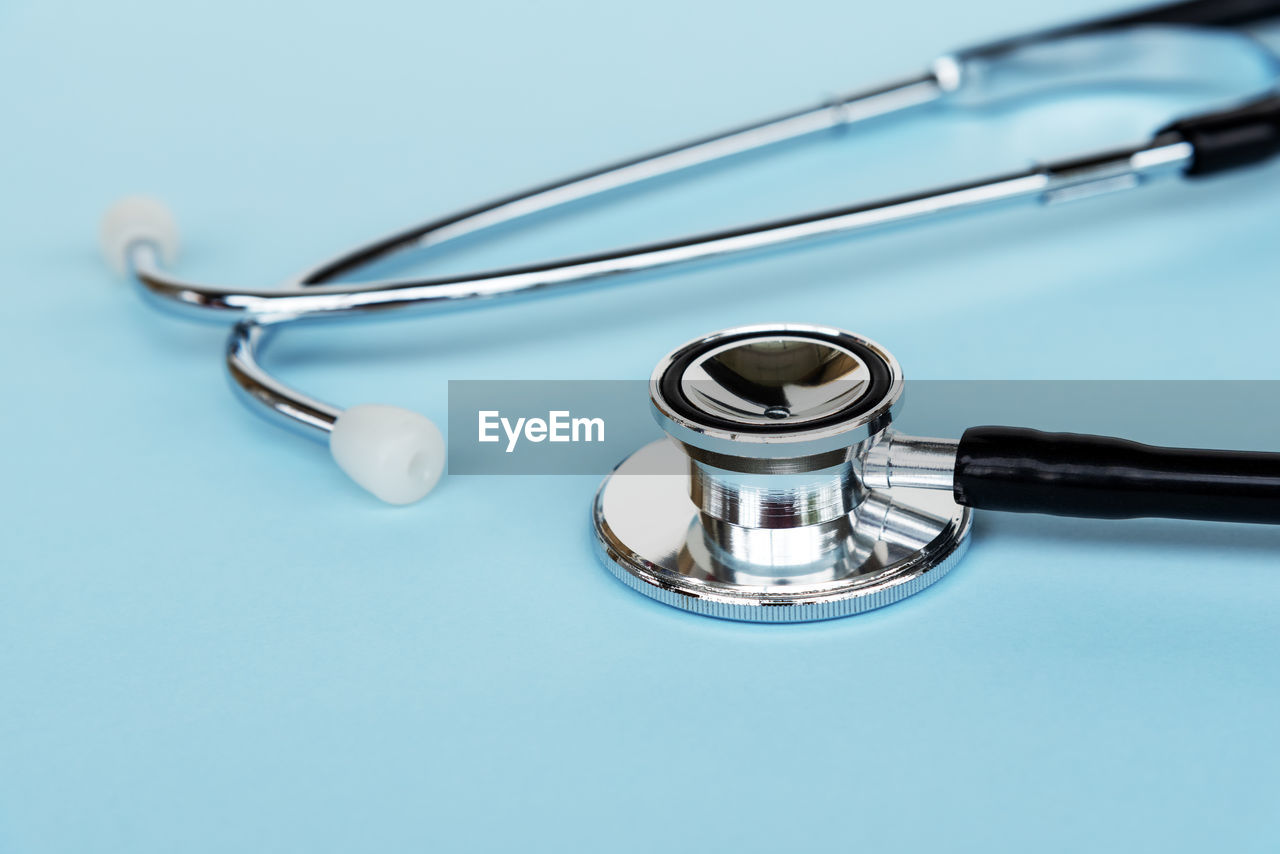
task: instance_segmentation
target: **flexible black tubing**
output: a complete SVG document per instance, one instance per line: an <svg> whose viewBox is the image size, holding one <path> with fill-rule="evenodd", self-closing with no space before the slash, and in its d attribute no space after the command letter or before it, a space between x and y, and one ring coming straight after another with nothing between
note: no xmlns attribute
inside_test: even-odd
<svg viewBox="0 0 1280 854"><path fill-rule="evenodd" d="M953 491L957 502L972 507L1006 511L1112 519L1147 517L1280 524L1280 453L1245 452L1156 447L1114 438L984 425L967 430L959 443Z"/></svg>

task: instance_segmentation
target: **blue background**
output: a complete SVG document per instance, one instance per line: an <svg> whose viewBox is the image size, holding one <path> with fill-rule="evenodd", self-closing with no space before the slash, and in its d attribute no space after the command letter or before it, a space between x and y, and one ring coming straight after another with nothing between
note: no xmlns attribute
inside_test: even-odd
<svg viewBox="0 0 1280 854"><path fill-rule="evenodd" d="M0 9L0 261L6 305L0 316L0 531L0 851L696 850L1274 850L1279 833L1280 535L1269 529L1149 521L1106 523L983 515L969 557L943 583L900 605L854 619L795 627L738 625L688 616L634 595L595 564L586 520L595 477L452 477L419 506L389 510L347 483L322 450L246 416L226 392L219 329L155 316L98 262L96 218L116 196L144 190L170 201L185 230L184 275L267 286L353 242L514 188L900 74L953 46L1106 8L1105 2L846 3L516 3L7 2ZM331 401L398 403L444 423L448 379L643 379L660 354L694 335L744 322L822 322L857 330L889 345L912 377L934 379L1275 379L1280 165L1039 211L1018 210L564 298L437 319L296 331L282 338L271 365ZM924 114L596 213L584 211L503 241L444 255L437 270L466 269L650 239L914 188L1143 137L1195 98L1116 92L1054 99L997 114ZM1151 441L1215 442L1212 418L1153 423ZM1280 450L1247 426L1234 439Z"/></svg>

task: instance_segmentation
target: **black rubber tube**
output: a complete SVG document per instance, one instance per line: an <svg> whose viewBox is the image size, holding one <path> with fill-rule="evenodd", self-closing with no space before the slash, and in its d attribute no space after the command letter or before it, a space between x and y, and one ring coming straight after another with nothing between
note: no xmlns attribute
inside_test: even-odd
<svg viewBox="0 0 1280 854"><path fill-rule="evenodd" d="M1153 6L1103 19L1098 24L1109 28L1149 24L1178 24L1227 27L1246 25L1266 20L1280 15L1280 3L1275 0L1183 0L1185 1Z"/></svg>
<svg viewBox="0 0 1280 854"><path fill-rule="evenodd" d="M1208 175L1264 161L1280 153L1280 94L1271 94L1235 108L1181 119L1163 128L1157 135L1176 134L1193 146L1193 159L1185 174L1191 176Z"/></svg>
<svg viewBox="0 0 1280 854"><path fill-rule="evenodd" d="M995 59L1030 45L1104 32L1121 30L1134 27L1167 25L1233 28L1262 23L1280 16L1280 0L1184 0L1179 2L1154 5L1099 18L1054 27L974 46L959 52L959 57L966 59L981 58Z"/></svg>
<svg viewBox="0 0 1280 854"><path fill-rule="evenodd" d="M1280 524L1280 453L1243 452L1156 447L1113 438L984 425L966 430L959 444L953 490L957 502L971 507L1005 511L1111 519L1150 517Z"/></svg>

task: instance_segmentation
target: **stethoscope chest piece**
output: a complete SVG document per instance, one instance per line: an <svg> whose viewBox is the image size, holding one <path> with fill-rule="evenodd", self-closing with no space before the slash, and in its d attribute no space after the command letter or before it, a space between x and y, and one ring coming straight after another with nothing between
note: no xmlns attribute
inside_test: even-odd
<svg viewBox="0 0 1280 854"><path fill-rule="evenodd" d="M619 465L598 490L592 511L601 558L614 575L637 591L674 607L710 616L756 622L800 622L846 616L886 605L919 591L941 578L961 556L970 530L970 510L956 504L950 491L904 487L872 488L864 475L867 459L887 432L902 393L902 373L895 359L873 342L839 330L809 326L746 327L715 334L678 348L660 363L650 381L651 408L668 437L642 448Z"/></svg>

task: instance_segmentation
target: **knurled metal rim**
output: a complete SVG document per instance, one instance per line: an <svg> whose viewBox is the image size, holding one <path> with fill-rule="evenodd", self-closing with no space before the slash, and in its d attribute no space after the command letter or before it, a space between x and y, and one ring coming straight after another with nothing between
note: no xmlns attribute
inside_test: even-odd
<svg viewBox="0 0 1280 854"><path fill-rule="evenodd" d="M734 621L769 623L790 623L819 621L854 615L889 605L922 591L943 578L963 556L968 547L972 518L970 508L960 508L957 522L912 556L882 570L875 576L783 594L776 589L753 591L746 587L679 577L633 555L624 554L607 543L603 529L602 497L608 480L598 489L593 504L593 526L597 555L612 575L632 589L663 604L697 614Z"/></svg>

